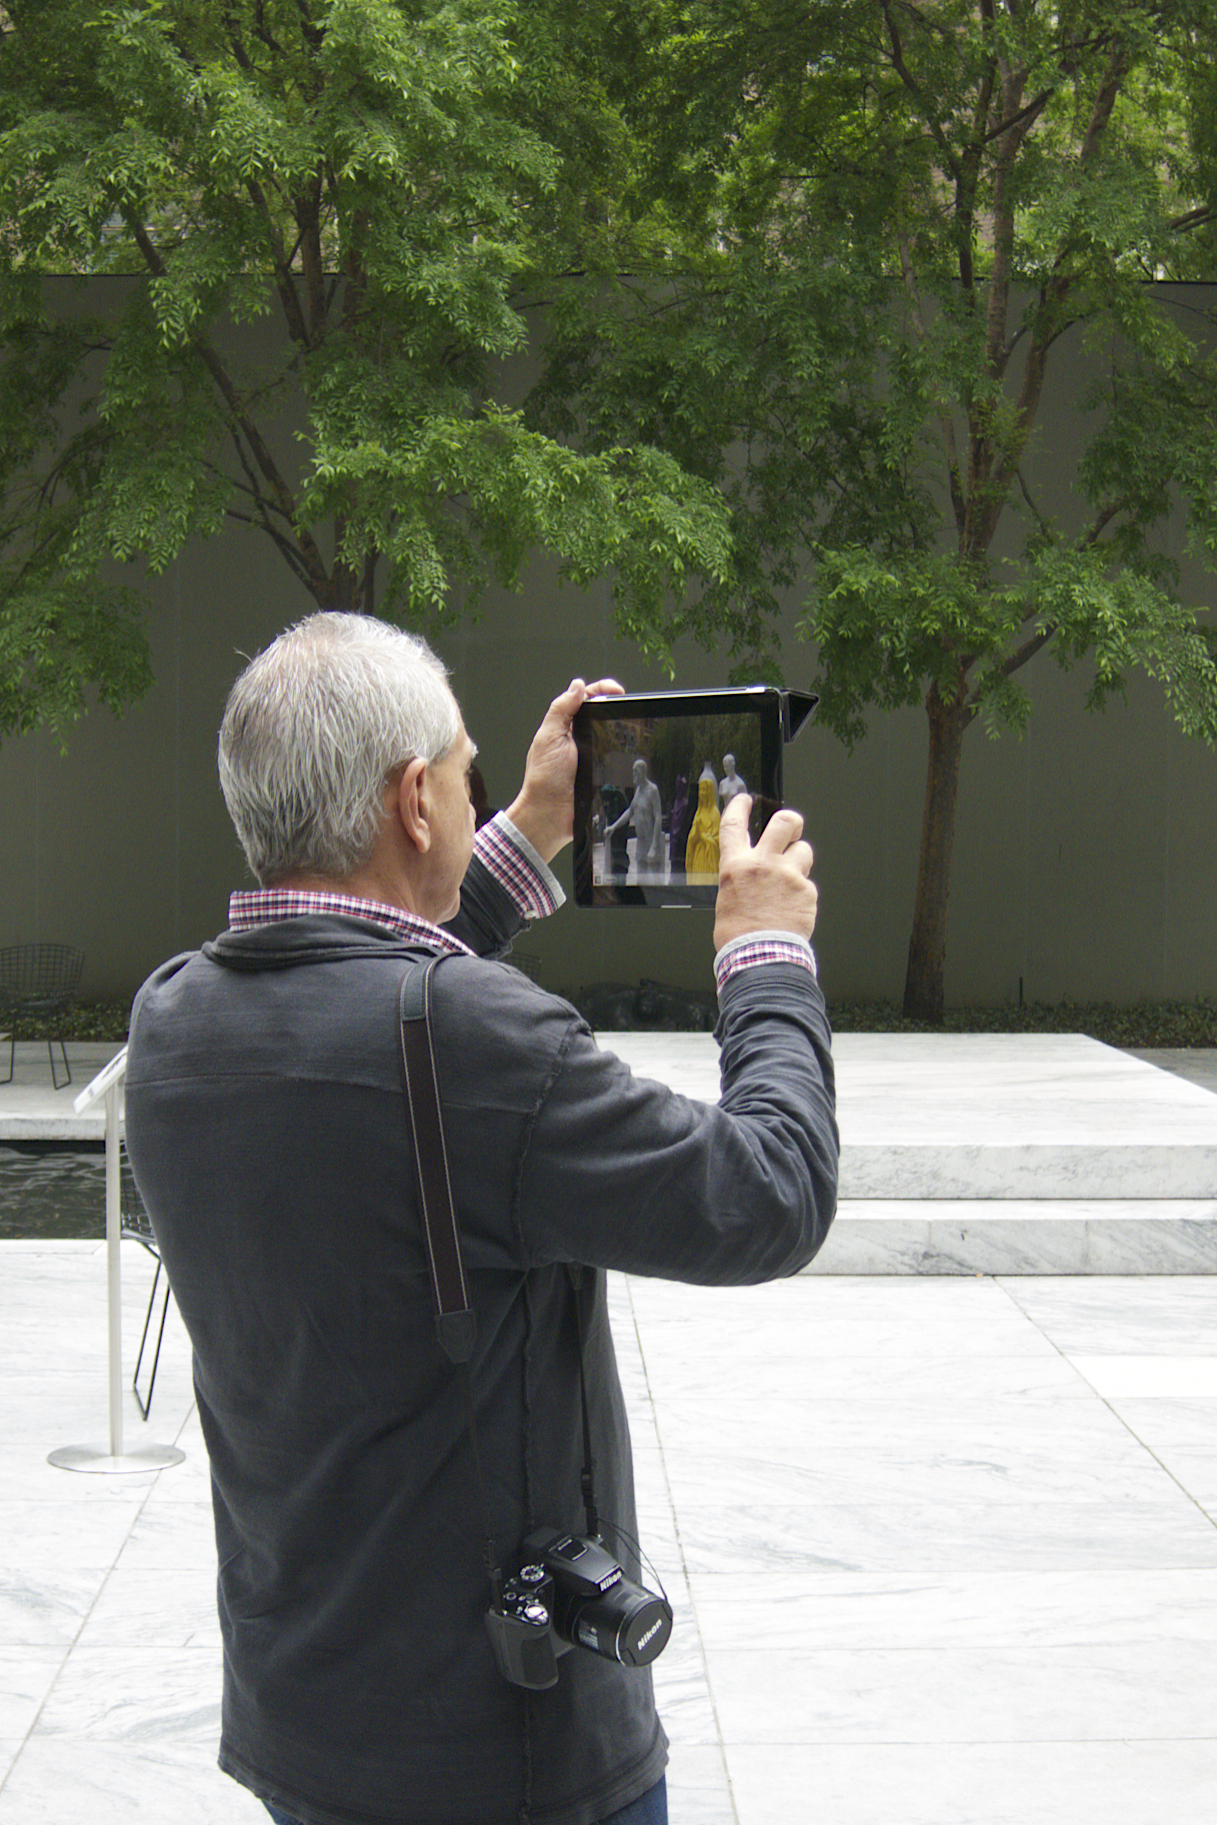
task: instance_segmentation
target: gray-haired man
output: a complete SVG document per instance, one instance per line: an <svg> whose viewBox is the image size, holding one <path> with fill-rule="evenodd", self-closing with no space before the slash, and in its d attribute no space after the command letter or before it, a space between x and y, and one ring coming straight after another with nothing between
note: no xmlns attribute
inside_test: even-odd
<svg viewBox="0 0 1217 1825"><path fill-rule="evenodd" d="M809 943L817 908L800 818L779 812L753 850L743 801L724 815L716 934L724 1092L715 1107L674 1096L602 1053L572 1007L497 960L515 933L562 898L548 864L572 834L573 717L590 689L578 679L553 702L530 748L520 795L477 834L466 782L475 751L438 659L419 641L361 617L319 615L282 635L234 684L220 738L222 788L259 888L233 897L229 931L150 977L134 1006L127 1081L127 1144L194 1350L196 1392L211 1464L225 1661L221 1765L283 1819L318 1825L662 1825L666 1750L648 1671L574 1650L550 1690L526 1691L500 1677L483 1621L489 1597L462 1381L438 1345L397 1052L398 984L410 966L436 955L432 1027L453 1194L478 1332L470 1379L494 1550L507 1561L534 1527L582 1531L583 1364L601 1514L628 1578L640 1579L628 1431L605 1308L606 1269L714 1284L758 1281L798 1271L821 1243L834 1211L837 1151L828 1029Z"/></svg>

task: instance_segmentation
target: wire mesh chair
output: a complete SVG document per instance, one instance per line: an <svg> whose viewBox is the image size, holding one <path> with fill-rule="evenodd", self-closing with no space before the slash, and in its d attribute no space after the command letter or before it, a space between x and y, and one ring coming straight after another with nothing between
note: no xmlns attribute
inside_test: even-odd
<svg viewBox="0 0 1217 1825"><path fill-rule="evenodd" d="M2 1082L11 1083L13 1076L17 1023L32 1019L51 1026L47 1040L54 1089L58 1090L72 1082L63 1037L53 1034L54 1016L63 1013L76 999L84 962L84 951L74 946L47 943L0 947L0 1019L10 1026L10 1061L8 1077ZM64 1085L58 1083L52 1046L56 1039L60 1046L65 1073Z"/></svg>
<svg viewBox="0 0 1217 1825"><path fill-rule="evenodd" d="M153 1318L155 1305L163 1271L163 1265L151 1223L138 1191L124 1148L120 1163L120 1237L140 1243L156 1262L156 1270L152 1284L132 1385L136 1400L145 1421L149 1418L171 1290L166 1274L160 1317L146 1398L140 1392L139 1379Z"/></svg>

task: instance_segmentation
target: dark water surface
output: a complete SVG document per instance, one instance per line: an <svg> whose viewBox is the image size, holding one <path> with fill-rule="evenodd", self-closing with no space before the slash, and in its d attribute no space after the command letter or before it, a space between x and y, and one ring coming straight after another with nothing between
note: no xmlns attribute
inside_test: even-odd
<svg viewBox="0 0 1217 1825"><path fill-rule="evenodd" d="M74 1143L70 1146L8 1141L0 1144L0 1239L24 1238L99 1239L105 1236L105 1157L103 1144Z"/></svg>

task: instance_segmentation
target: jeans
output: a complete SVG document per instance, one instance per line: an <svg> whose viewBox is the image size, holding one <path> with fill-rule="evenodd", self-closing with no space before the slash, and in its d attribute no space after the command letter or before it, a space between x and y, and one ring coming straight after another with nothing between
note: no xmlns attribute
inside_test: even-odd
<svg viewBox="0 0 1217 1825"><path fill-rule="evenodd" d="M668 1825L668 1814L666 1792L666 1780L662 1777L659 1782L641 1797L613 1815L603 1825Z"/></svg>
<svg viewBox="0 0 1217 1825"><path fill-rule="evenodd" d="M668 1816L666 1796L666 1782L662 1777L658 1784L638 1799L602 1822L602 1825L668 1825ZM263 1802L275 1825L298 1825L295 1821L267 1802Z"/></svg>

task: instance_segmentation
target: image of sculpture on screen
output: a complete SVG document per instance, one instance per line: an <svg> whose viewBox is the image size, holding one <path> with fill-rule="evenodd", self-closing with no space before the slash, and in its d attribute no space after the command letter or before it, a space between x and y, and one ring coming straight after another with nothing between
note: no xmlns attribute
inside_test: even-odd
<svg viewBox="0 0 1217 1825"><path fill-rule="evenodd" d="M593 722L592 868L595 885L637 885L714 888L718 879L720 817L733 795L748 791L748 778L761 778L760 731L756 717L745 713L688 717L612 718Z"/></svg>

